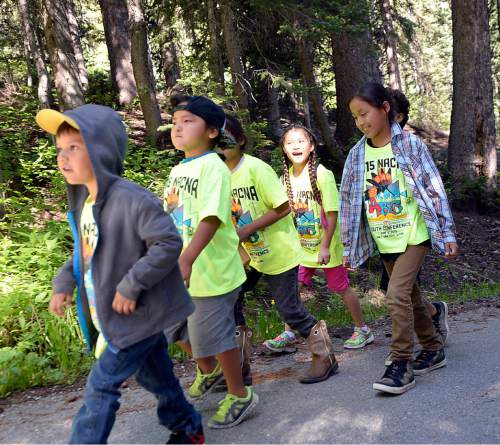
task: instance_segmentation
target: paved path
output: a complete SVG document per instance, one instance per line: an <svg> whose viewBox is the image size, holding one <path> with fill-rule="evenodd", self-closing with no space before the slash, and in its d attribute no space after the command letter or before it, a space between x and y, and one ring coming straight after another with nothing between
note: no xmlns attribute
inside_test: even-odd
<svg viewBox="0 0 500 445"><path fill-rule="evenodd" d="M376 343L361 351L341 352L341 343L337 340L335 345L339 352L340 372L326 382L312 385L302 385L296 382L297 375L308 365L296 363L291 356L275 358L257 366L257 390L261 400L255 415L236 428L216 431L206 429L207 443L484 443L500 443L500 309L493 305L453 316L450 323L452 332L447 352L448 366L422 377L417 377L417 387L402 396L388 396L373 391L371 385L383 373L383 362L387 349L387 339L380 335ZM80 392L75 391L8 406L0 416L0 443L63 443L67 439L72 417L81 403ZM116 443L165 443L169 433L156 423L155 404L152 396L137 388L124 389L121 408L110 441ZM206 420L216 409L220 394L213 394L197 406Z"/></svg>

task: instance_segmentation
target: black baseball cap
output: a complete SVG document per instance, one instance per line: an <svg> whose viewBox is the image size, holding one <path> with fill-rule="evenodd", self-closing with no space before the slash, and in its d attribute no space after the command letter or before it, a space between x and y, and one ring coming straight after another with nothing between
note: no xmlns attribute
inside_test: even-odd
<svg viewBox="0 0 500 445"><path fill-rule="evenodd" d="M185 110L190 112L203 119L207 125L215 127L222 132L225 121L225 114L223 108L208 98L203 96L187 96L180 101L174 108L173 112L181 110Z"/></svg>

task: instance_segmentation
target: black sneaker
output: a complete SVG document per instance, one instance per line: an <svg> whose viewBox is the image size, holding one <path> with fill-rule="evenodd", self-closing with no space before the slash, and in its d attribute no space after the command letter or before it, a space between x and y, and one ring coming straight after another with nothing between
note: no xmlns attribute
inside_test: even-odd
<svg viewBox="0 0 500 445"><path fill-rule="evenodd" d="M448 305L444 302L441 301L437 302L431 302L436 309L436 314L432 317L432 321L434 326L436 330L442 337L444 346L446 343L449 331L448 318Z"/></svg>
<svg viewBox="0 0 500 445"><path fill-rule="evenodd" d="M168 441L167 444L204 444L205 440L204 433L201 425L195 433L187 433L186 431L182 431L172 432Z"/></svg>
<svg viewBox="0 0 500 445"><path fill-rule="evenodd" d="M437 351L433 351L423 350L418 354L413 363L414 374L418 376L423 375L431 371L442 367L446 365L446 360L444 352L444 348Z"/></svg>
<svg viewBox="0 0 500 445"><path fill-rule="evenodd" d="M390 365L386 367L386 371L381 379L373 384L373 389L380 391L398 395L402 394L415 386L414 375L411 360L394 360Z"/></svg>

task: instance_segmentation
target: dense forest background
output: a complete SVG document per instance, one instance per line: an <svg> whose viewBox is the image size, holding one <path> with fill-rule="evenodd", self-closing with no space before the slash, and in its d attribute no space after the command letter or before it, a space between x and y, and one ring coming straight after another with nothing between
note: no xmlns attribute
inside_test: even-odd
<svg viewBox="0 0 500 445"><path fill-rule="evenodd" d="M57 172L53 142L36 127L33 117L38 109L50 107L65 110L90 102L108 105L118 110L128 125L130 140L126 176L160 193L166 177L179 158L169 141L169 96L174 92L208 95L243 120L251 143L249 150L272 164L279 173L281 153L275 148L282 130L289 122L303 122L319 135L321 160L340 177L345 156L359 136L346 103L362 83L372 79L404 92L411 102L410 121L406 129L420 134L431 146L455 209L473 214L499 216L500 196L497 187L497 159L500 101L500 0L322 0L220 0L0 0L0 397L13 389L66 380L87 370L89 361L82 353L81 337L72 312L62 321L46 313L52 275L64 259L71 243L64 219L64 184ZM479 282L498 285L489 275Z"/></svg>

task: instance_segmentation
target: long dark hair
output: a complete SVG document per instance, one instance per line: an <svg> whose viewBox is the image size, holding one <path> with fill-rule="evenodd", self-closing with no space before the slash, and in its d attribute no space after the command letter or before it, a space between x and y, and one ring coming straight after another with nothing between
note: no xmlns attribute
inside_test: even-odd
<svg viewBox="0 0 500 445"><path fill-rule="evenodd" d="M230 115L226 113L226 118L224 128L226 130L234 137L236 141L239 145L240 150L244 150L247 142L246 136L243 128L239 120L234 116Z"/></svg>
<svg viewBox="0 0 500 445"><path fill-rule="evenodd" d="M396 114L392 96L390 89L386 88L381 84L376 82L367 82L361 86L357 92L350 98L348 104L350 104L353 99L357 98L362 100L377 108L383 108L384 102L388 102L390 106L390 109L388 113L389 123L393 123Z"/></svg>
<svg viewBox="0 0 500 445"><path fill-rule="evenodd" d="M306 127L298 124L292 124L285 129L280 139L279 145L282 151L283 161L283 177L287 190L287 194L291 211L294 212L293 192L289 174L290 162L284 150L284 143L286 136L290 131L297 130L303 131L315 149L311 153L308 160L308 172L314 198L319 205L322 206L322 198L317 183L317 179L318 159L316 154L317 142L316 138L312 131Z"/></svg>

